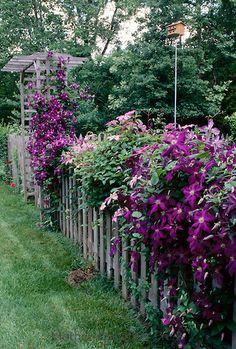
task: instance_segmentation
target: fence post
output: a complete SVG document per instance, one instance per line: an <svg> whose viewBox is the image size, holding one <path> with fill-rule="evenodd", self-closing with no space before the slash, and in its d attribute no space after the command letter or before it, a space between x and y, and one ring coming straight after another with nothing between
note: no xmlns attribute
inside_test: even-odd
<svg viewBox="0 0 236 349"><path fill-rule="evenodd" d="M69 205L68 209L69 219L69 235L70 239L74 240L74 236L73 221L73 186L72 173L70 170L69 175L69 180L68 178L69 186Z"/></svg>
<svg viewBox="0 0 236 349"><path fill-rule="evenodd" d="M65 236L66 234L66 213L65 208L66 210L65 202L66 198L66 194L65 185L66 187L65 180L65 176L63 173L62 180L62 188L61 186L62 192L62 201L61 199L62 203L61 207L62 213L61 212L62 216L62 231Z"/></svg>
<svg viewBox="0 0 236 349"><path fill-rule="evenodd" d="M98 211L95 207L93 210L93 222L94 228L93 226L94 234L94 252L93 250L94 256L94 260L95 268L98 269L99 267L98 249L99 248L98 231Z"/></svg>
<svg viewBox="0 0 236 349"><path fill-rule="evenodd" d="M104 274L105 272L105 257L104 240L104 215L103 211L100 211L100 220L99 235L99 239L100 243L99 247L100 261L100 270L101 274Z"/></svg>
<svg viewBox="0 0 236 349"><path fill-rule="evenodd" d="M87 253L87 245L88 241L87 232L88 229L86 228L88 227L87 223L87 219L88 217L86 208L83 208L82 211L82 219L83 235L83 257L86 258L87 258L88 254ZM83 197L83 202L82 200L83 205L85 204L84 199Z"/></svg>
<svg viewBox="0 0 236 349"><path fill-rule="evenodd" d="M114 276L114 287L118 289L120 285L120 243L114 256L113 262ZM118 223L113 223L113 236L117 237L119 232Z"/></svg>
<svg viewBox="0 0 236 349"><path fill-rule="evenodd" d="M143 243L141 249L142 249L141 258L141 266L140 279L140 283L142 288L141 295L142 296L140 304L140 311L142 315L145 315L145 302L147 297L147 293L145 289L145 286L147 274L147 266L146 257L143 253L144 247Z"/></svg>
<svg viewBox="0 0 236 349"><path fill-rule="evenodd" d="M112 228L111 215L107 212L105 213L106 227L105 229L106 233L106 253L107 271L107 275L109 278L112 277L112 258L110 255L110 250L112 234Z"/></svg>
<svg viewBox="0 0 236 349"><path fill-rule="evenodd" d="M128 249L127 251L128 244L126 239L124 238L122 238L122 292L123 298L127 300L128 298L128 287L127 276L128 258L129 258L128 253Z"/></svg>
<svg viewBox="0 0 236 349"><path fill-rule="evenodd" d="M91 207L89 207L88 212L88 228L87 226L88 234L88 253L89 257L93 257L93 231L92 226L93 218L93 214L92 216L93 211Z"/></svg>
<svg viewBox="0 0 236 349"><path fill-rule="evenodd" d="M79 189L77 190L78 204L78 218L77 216L78 224L78 231L77 242L80 246L82 248L83 241L82 234L82 211L80 205L81 207L81 193Z"/></svg>

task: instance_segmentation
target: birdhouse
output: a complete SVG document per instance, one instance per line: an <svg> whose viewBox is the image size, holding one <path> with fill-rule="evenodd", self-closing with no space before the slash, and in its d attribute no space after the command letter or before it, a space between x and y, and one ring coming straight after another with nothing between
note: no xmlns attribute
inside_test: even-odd
<svg viewBox="0 0 236 349"><path fill-rule="evenodd" d="M185 25L182 21L178 21L178 22L173 23L167 26L168 32L168 36L180 36L184 35L185 29Z"/></svg>

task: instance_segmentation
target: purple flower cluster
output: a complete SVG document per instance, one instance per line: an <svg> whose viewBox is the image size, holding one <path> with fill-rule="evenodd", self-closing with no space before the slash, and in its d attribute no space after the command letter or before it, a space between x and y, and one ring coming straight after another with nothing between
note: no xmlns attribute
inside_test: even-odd
<svg viewBox="0 0 236 349"><path fill-rule="evenodd" d="M132 268L138 273L142 243L149 249L149 267L167 280L181 272L185 282L182 286L188 290L190 299L197 307L196 323L212 326L225 319L225 305L219 295L224 295L225 289L232 284L232 278L236 271L236 147L221 137L210 120L208 127L198 129L191 126L175 129L169 125L162 135L160 143L143 147L135 151L127 163L127 167L131 169L133 178L132 184L128 193L121 191L117 193L119 209L115 214L115 218L122 216L125 223L127 236L133 241L130 254ZM188 341L188 332L184 326L184 321L176 311L176 298L180 289L178 284L173 282L169 296L169 316L163 319L163 324L169 327L172 335L179 339L179 348L184 348ZM225 302L229 307L229 299ZM219 296L214 299L216 293Z"/></svg>
<svg viewBox="0 0 236 349"><path fill-rule="evenodd" d="M38 91L34 93L33 98L29 97L28 102L35 111L30 123L30 137L28 147L31 157L31 162L34 172L36 181L39 185L43 185L46 180L55 178L61 175L61 156L63 151L69 146L75 143L76 138L75 131L75 126L77 121L74 115L78 107L78 101L90 98L86 94L81 91L79 84L72 84L67 87L66 80L66 63L64 59L59 57L56 69L53 70L56 76L56 80L52 77L51 82L49 77L49 85L56 85L49 97ZM53 52L48 52L48 59L53 61ZM29 84L29 88L34 88L33 83ZM45 86L46 90L51 86Z"/></svg>
<svg viewBox="0 0 236 349"><path fill-rule="evenodd" d="M57 97L53 96L46 102L42 95L40 99L37 93L37 101L35 98L35 106L40 106L36 114L34 114L31 120L31 133L28 148L32 159L31 163L34 170L36 182L40 185L51 175L56 175L60 174L60 169L57 168L58 165L57 158L59 159L63 149L73 143L75 139L74 119L72 111L66 110L61 102Z"/></svg>

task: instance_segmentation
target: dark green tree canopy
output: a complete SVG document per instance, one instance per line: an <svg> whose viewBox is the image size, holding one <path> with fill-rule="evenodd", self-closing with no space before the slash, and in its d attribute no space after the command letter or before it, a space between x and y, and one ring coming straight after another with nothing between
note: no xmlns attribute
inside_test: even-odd
<svg viewBox="0 0 236 349"><path fill-rule="evenodd" d="M226 116L232 115L236 109L236 33L235 29L236 5L235 0L143 0L117 0L112 3L109 21L104 16L104 10L111 2L107 0L34 0L30 1L12 0L2 0L0 4L0 22L1 44L0 62L2 67L10 57L17 53L27 54L48 49L89 57L96 51L100 51L101 56L91 60L80 69L74 72L74 77L95 94L95 102L87 110L83 109L80 116L80 124L84 131L90 128L97 130L109 119L130 109L138 109L145 117L157 119L161 117L166 121L172 121L174 85L174 48L167 36L166 25L181 20L185 22L190 32L190 38L185 41L183 48L179 44L178 55L178 118L182 123L193 122L203 124L207 116L214 117L217 123L222 127L228 123L224 122ZM16 101L13 96L17 91L15 82L18 77L0 73L0 108L2 119L10 115ZM148 9L145 17L139 20L140 27L133 44L122 50L117 35L123 22L142 8ZM113 53L107 56L110 46L113 45ZM98 40L103 41L98 50Z"/></svg>

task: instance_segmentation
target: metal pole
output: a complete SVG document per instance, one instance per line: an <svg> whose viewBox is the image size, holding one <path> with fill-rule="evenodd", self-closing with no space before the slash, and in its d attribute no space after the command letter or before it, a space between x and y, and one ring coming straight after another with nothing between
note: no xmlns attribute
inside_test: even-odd
<svg viewBox="0 0 236 349"><path fill-rule="evenodd" d="M178 64L177 59L177 53L178 47L177 49L178 42L176 39L175 50L175 83L174 100L174 126L176 129L177 123L177 119L176 115L177 109L177 62Z"/></svg>

